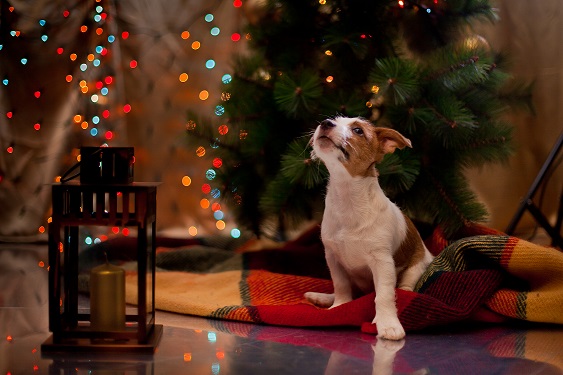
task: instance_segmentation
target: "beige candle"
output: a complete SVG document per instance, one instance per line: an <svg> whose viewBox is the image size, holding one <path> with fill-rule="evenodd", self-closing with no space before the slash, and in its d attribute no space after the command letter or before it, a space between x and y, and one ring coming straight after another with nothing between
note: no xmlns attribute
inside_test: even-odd
<svg viewBox="0 0 563 375"><path fill-rule="evenodd" d="M92 331L123 331L125 327L125 273L123 269L119 267L109 264L106 260L106 263L92 269L90 273L90 319Z"/></svg>

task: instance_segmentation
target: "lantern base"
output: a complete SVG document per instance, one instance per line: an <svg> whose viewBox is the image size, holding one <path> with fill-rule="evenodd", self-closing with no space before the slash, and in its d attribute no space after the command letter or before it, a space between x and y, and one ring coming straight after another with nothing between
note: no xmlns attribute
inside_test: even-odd
<svg viewBox="0 0 563 375"><path fill-rule="evenodd" d="M75 353L83 352L94 353L102 353L123 354L127 353L142 354L153 354L159 344L163 331L163 325L155 324L151 334L149 336L147 342L143 344L135 343L131 343L130 341L122 342L102 341L98 340L94 342L90 339L68 339L58 343L54 343L52 334L41 346L42 354L47 354L66 353L70 352Z"/></svg>

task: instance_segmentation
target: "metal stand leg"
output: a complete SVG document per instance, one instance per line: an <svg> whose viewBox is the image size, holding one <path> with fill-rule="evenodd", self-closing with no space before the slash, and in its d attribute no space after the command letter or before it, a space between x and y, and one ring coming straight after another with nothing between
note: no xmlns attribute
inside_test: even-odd
<svg viewBox="0 0 563 375"><path fill-rule="evenodd" d="M563 145L563 133L561 133L557 141L550 152L540 171L523 200L519 208L505 231L508 234L512 234L525 211L528 210L539 224L543 227L552 239L552 245L563 248L563 239L561 235L561 229L563 221L563 195L561 196L559 204L558 214L555 226L551 226L548 220L538 207L533 203L533 197L543 182L546 175L556 158Z"/></svg>

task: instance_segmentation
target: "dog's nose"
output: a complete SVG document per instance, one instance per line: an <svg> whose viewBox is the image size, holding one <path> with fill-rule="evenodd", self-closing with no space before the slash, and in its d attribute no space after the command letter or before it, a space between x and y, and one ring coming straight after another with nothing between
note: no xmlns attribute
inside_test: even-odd
<svg viewBox="0 0 563 375"><path fill-rule="evenodd" d="M327 129L335 127L336 125L335 123L328 119L321 121L320 125L322 129Z"/></svg>

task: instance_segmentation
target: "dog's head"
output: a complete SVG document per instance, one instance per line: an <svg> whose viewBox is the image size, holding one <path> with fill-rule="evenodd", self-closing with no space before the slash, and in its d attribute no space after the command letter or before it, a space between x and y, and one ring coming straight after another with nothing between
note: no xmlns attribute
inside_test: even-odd
<svg viewBox="0 0 563 375"><path fill-rule="evenodd" d="M394 152L396 148L412 147L410 140L406 138L396 131L389 128L377 127L363 118L355 118L337 117L333 119L327 119L321 122L316 129L311 141L313 148L312 157L321 159L327 167L331 174L343 166L350 175L360 177L377 175L374 165L382 160L385 154Z"/></svg>

